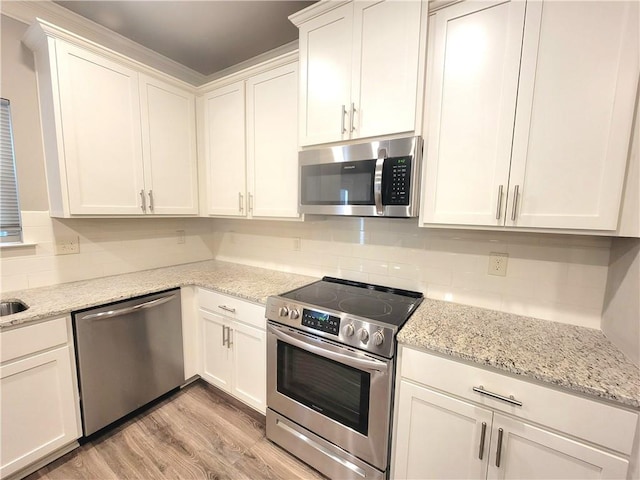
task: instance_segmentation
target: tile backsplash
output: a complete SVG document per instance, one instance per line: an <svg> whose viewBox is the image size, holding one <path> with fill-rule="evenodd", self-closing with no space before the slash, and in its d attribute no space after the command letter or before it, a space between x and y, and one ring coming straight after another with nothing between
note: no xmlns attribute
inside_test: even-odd
<svg viewBox="0 0 640 480"><path fill-rule="evenodd" d="M282 222L234 220L213 220L212 250L216 259L316 276L328 275L421 291L429 297L599 329L606 284L611 242L609 238L583 236L418 228L416 220L402 219L320 218L303 222ZM489 256L492 252L509 254L506 276L488 275Z"/></svg>
<svg viewBox="0 0 640 480"><path fill-rule="evenodd" d="M35 242L35 246L1 249L1 290L5 292L215 258L222 260L320 277L327 275L422 291L429 297L599 329L606 286L611 240L603 237L418 228L417 220L310 217L304 222L193 218L83 219L51 219L47 212L22 211L25 242ZM492 252L509 254L506 276L488 275L489 257ZM80 254L55 255L55 242L79 237ZM184 231L184 243L180 243L180 231Z"/></svg>
<svg viewBox="0 0 640 480"><path fill-rule="evenodd" d="M1 248L1 278L0 288L2 292L68 282L208 259L213 257L206 240L211 231L211 220L202 218L142 218L110 219L104 218L82 219L50 219L48 211L22 211L24 241L36 244L17 248ZM73 238L79 239L79 254L55 255L55 242ZM180 231L184 231L184 243L179 243Z"/></svg>

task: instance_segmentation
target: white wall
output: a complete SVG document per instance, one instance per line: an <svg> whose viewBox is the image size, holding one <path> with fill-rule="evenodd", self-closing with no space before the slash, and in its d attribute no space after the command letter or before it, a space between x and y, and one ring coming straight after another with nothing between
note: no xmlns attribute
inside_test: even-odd
<svg viewBox="0 0 640 480"><path fill-rule="evenodd" d="M211 228L210 220L197 218L177 219L140 218L136 219L75 219L63 220L50 218L48 212L22 211L25 242L36 242L35 246L0 249L0 291L4 297L11 291L124 273L189 262L211 259L213 254L207 244ZM79 237L80 254L55 255L55 241ZM185 243L178 244L178 230L185 230Z"/></svg>
<svg viewBox="0 0 640 480"><path fill-rule="evenodd" d="M618 238L613 240L612 244L607 286L602 318L602 330L620 350L637 365L640 366L640 239L628 238Z"/></svg>
<svg viewBox="0 0 640 480"><path fill-rule="evenodd" d="M607 278L610 238L560 235L425 229L418 228L415 219L356 219L327 217L327 220L306 221L302 223L228 220L213 220L215 258L316 276L329 275L422 291L429 297L595 328L599 328ZM507 277L488 276L488 259L491 252L509 253Z"/></svg>

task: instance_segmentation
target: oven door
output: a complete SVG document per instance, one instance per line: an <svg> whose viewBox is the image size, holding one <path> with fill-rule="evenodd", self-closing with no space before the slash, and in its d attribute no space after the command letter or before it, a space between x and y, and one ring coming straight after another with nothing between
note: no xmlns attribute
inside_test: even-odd
<svg viewBox="0 0 640 480"><path fill-rule="evenodd" d="M376 357L269 321L267 345L267 403L269 408L364 461L384 471L387 466L393 373L393 360Z"/></svg>

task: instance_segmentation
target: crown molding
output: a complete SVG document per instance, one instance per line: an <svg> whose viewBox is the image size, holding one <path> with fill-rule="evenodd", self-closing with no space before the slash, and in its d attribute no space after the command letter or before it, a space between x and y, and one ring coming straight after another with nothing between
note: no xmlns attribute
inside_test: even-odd
<svg viewBox="0 0 640 480"><path fill-rule="evenodd" d="M304 9L289 16L288 18L294 25L298 27L302 24L331 10L335 9L341 6L352 2L352 0L323 0L311 5Z"/></svg>
<svg viewBox="0 0 640 480"><path fill-rule="evenodd" d="M56 4L49 0L40 1L18 0L0 1L0 13L26 24L31 25L39 18L87 39L133 59L141 63L186 82L194 86L202 85L208 81L208 77L144 46Z"/></svg>
<svg viewBox="0 0 640 480"><path fill-rule="evenodd" d="M287 54L296 54L294 59L297 60L298 44L298 40L294 40L294 41L273 49L217 72L206 77L206 83L200 86L207 88L209 84L213 83L217 80L227 77L233 76L237 73L242 73L249 70L253 67L265 62L281 57L282 58L294 58L294 57Z"/></svg>

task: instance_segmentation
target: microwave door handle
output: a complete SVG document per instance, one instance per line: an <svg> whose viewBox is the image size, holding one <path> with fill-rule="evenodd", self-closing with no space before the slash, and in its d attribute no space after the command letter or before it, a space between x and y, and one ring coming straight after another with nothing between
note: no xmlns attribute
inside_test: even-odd
<svg viewBox="0 0 640 480"><path fill-rule="evenodd" d="M384 160L387 155L386 149L382 148L378 152L378 157L376 161L375 171L374 176L374 198L376 210L376 215L384 216L384 208L382 202L382 183Z"/></svg>
<svg viewBox="0 0 640 480"><path fill-rule="evenodd" d="M353 367L365 371L373 371L384 372L388 371L388 364L380 361L356 358L352 356L330 351L320 347L313 345L290 334L285 333L270 326L269 331L275 335L279 339L287 343L300 348L306 351L317 354L321 356Z"/></svg>

